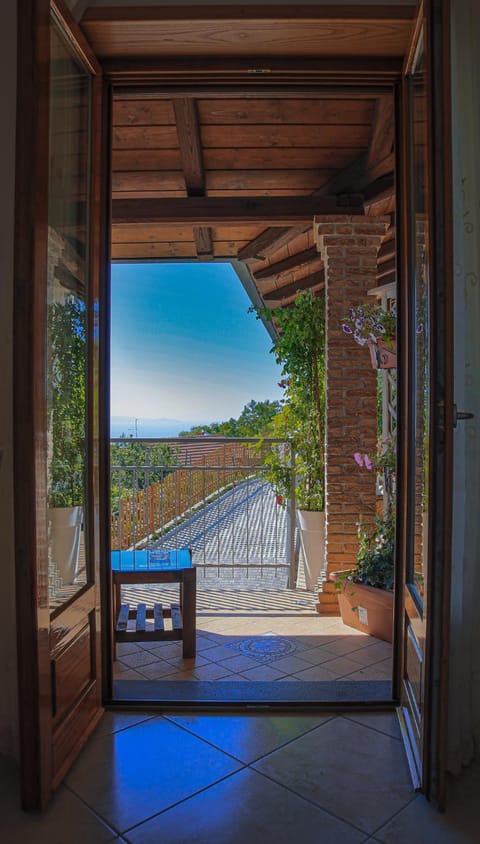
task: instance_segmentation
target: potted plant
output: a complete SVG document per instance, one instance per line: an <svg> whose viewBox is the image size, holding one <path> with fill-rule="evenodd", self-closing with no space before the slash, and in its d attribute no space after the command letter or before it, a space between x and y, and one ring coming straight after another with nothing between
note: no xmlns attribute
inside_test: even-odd
<svg viewBox="0 0 480 844"><path fill-rule="evenodd" d="M64 583L73 583L77 574L78 560L83 513L85 473L86 413L86 310L84 301L70 293L63 301L54 301L48 307L48 452L48 496L51 558Z"/></svg>
<svg viewBox="0 0 480 844"><path fill-rule="evenodd" d="M395 530L395 516L392 506L384 517L376 516L373 528L367 529L360 521L358 530L359 546L356 567L349 571L331 573L330 577L335 583L338 594L339 605L343 623L391 643L393 630L393 605Z"/></svg>
<svg viewBox="0 0 480 844"><path fill-rule="evenodd" d="M294 457L294 490L305 570L306 589L313 590L324 564L324 474L325 358L325 301L309 291L297 296L293 306L286 308L264 309L256 314L277 324L278 336L271 351L282 368L282 380L280 384L284 390L282 408L271 426L271 435L285 437L292 442ZM279 452L272 462L270 479L279 494L291 496L291 456L288 450L282 456Z"/></svg>
<svg viewBox="0 0 480 844"><path fill-rule="evenodd" d="M373 368L395 368L397 364L396 353L396 310L387 311L379 305L363 305L365 306L351 307L341 323L343 332L347 335L351 335L357 344L362 346L367 345L369 349L371 361Z"/></svg>
<svg viewBox="0 0 480 844"><path fill-rule="evenodd" d="M354 459L358 466L370 471L376 470L381 478L384 510L383 515L375 515L373 525L367 527L360 518L358 525L358 535L359 543L356 566L351 570L332 573L329 578L335 582L342 619L345 624L382 639L391 642L393 629L393 600L395 545L395 495L396 443L395 434L379 440L377 455L372 460L367 453L355 452Z"/></svg>

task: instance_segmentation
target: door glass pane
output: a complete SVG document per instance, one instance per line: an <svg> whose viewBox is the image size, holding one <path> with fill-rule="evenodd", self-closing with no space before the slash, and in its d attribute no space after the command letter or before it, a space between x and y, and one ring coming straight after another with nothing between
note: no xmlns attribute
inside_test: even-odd
<svg viewBox="0 0 480 844"><path fill-rule="evenodd" d="M89 144L91 80L53 23L51 29L51 57L49 167L47 316L47 346L46 399L49 572L49 600L52 611L71 598L88 580L88 559L86 543L87 485L87 360Z"/></svg>
<svg viewBox="0 0 480 844"><path fill-rule="evenodd" d="M427 99L423 47L420 42L410 82L410 102L412 122L412 168L413 172L412 197L413 207L412 211L414 254L414 277L411 318L412 322L411 333L414 356L414 463L413 470L415 480L413 538L413 557L410 561L409 579L419 609L423 611L426 592L428 549L428 496L429 476L430 378L429 339L430 335L429 314L428 227L427 200L428 193L427 176Z"/></svg>

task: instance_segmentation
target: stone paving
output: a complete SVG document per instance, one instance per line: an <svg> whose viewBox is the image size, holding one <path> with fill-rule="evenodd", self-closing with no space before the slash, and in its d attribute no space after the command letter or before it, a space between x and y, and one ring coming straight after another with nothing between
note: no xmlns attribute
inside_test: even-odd
<svg viewBox="0 0 480 844"><path fill-rule="evenodd" d="M248 589L285 589L288 582L288 515L286 509L276 504L271 486L260 478L253 478L242 482L226 492L150 545L156 548L191 548L193 561L197 568L197 576L206 588L216 589L231 586Z"/></svg>
<svg viewBox="0 0 480 844"><path fill-rule="evenodd" d="M197 571L197 658L184 660L180 641L118 644L114 673L115 680L162 680L277 681L389 680L391 675L391 645L344 626L339 618L320 618L316 610L317 591L306 591L301 556L295 589L288 588L287 510L276 505L271 486L255 477L230 490L154 543L157 548L191 547ZM178 599L178 585L150 585L122 587L122 599L131 604L143 602L150 606L155 602L167 605Z"/></svg>

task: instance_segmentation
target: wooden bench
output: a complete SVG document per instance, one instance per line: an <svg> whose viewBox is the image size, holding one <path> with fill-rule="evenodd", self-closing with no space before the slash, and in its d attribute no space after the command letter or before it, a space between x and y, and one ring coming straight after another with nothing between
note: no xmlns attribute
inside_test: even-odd
<svg viewBox="0 0 480 844"><path fill-rule="evenodd" d="M111 553L111 564L113 591L113 608L115 624L114 633L115 644L121 642L150 641L154 642L182 640L183 644L183 658L194 658L196 653L196 570L192 563L191 553L189 548L163 552L157 551L115 551ZM121 600L122 585L140 585L152 583L159 584L172 583L179 583L179 602L173 602L169 608L157 603L149 610L144 603L139 603L133 607ZM165 619L171 619L171 626L166 630ZM147 620L153 622L147 626Z"/></svg>

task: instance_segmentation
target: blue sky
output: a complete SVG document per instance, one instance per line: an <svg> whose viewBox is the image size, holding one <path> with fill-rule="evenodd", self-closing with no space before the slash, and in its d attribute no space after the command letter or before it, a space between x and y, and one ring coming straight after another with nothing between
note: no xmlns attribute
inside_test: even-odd
<svg viewBox="0 0 480 844"><path fill-rule="evenodd" d="M281 390L277 385L281 372L270 352L272 342L263 325L248 309L251 303L232 267L228 264L202 263L112 264L111 392L111 417L173 419L191 422L221 421L238 415L249 400L281 399Z"/></svg>

